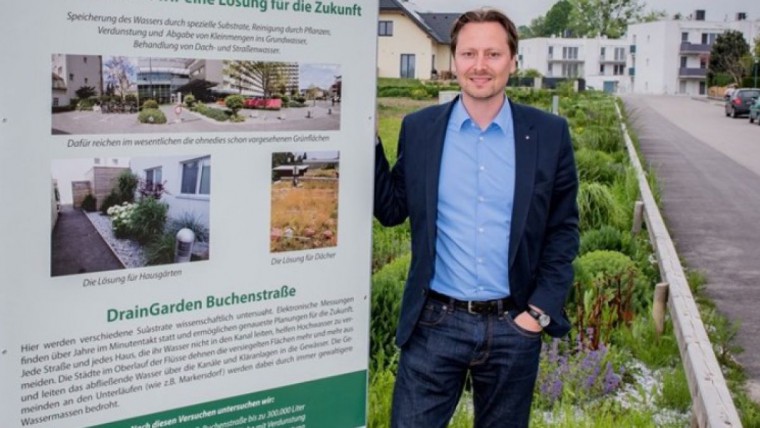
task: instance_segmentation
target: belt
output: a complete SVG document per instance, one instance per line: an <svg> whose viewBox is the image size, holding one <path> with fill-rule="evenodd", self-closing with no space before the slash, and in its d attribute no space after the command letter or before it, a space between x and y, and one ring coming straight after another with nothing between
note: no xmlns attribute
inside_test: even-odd
<svg viewBox="0 0 760 428"><path fill-rule="evenodd" d="M511 297L482 301L467 301L459 300L437 292L431 289L426 296L431 299L446 304L450 305L454 308L466 311L471 314L499 314L516 308L514 301Z"/></svg>

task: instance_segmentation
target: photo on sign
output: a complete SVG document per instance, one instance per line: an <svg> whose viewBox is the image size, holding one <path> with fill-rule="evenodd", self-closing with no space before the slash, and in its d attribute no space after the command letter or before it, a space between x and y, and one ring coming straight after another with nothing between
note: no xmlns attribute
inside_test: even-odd
<svg viewBox="0 0 760 428"><path fill-rule="evenodd" d="M270 241L270 252L278 252L333 247L337 246L338 226L339 151L315 151L313 152L275 152L272 156L271 218Z"/></svg>
<svg viewBox="0 0 760 428"><path fill-rule="evenodd" d="M51 58L52 78L51 108L52 114L52 135L83 135L90 134L290 131L340 130L342 83L340 67L334 64L305 64L290 62L180 58L53 54Z"/></svg>
<svg viewBox="0 0 760 428"><path fill-rule="evenodd" d="M51 166L51 276L59 276L194 261L208 260L210 239L209 221L211 186L211 156L175 156L154 157L103 157L53 160Z"/></svg>

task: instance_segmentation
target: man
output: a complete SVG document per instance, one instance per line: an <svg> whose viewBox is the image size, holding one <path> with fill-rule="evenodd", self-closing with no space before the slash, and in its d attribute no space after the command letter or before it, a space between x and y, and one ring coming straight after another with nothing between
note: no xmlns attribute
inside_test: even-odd
<svg viewBox="0 0 760 428"><path fill-rule="evenodd" d="M404 292L396 340L401 352L393 400L392 427L445 427L457 406L468 372L472 383L476 427L527 427L537 371L542 331L556 337L566 334L570 327L563 308L573 278L572 263L578 248L577 176L567 123L562 118L511 102L504 96L508 78L516 70L517 32L513 22L498 10L482 9L464 13L452 28L451 47L461 93L454 101L410 114L403 121L399 135L397 163L391 171L379 140L376 149L374 214L383 225L397 225L409 218L412 232L412 261Z"/></svg>

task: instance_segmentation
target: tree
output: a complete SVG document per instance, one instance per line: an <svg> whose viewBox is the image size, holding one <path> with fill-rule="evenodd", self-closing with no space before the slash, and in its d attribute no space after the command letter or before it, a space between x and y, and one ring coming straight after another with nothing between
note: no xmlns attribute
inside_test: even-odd
<svg viewBox="0 0 760 428"><path fill-rule="evenodd" d="M640 0L569 0L572 6L569 26L575 35L581 37L593 37L599 35L611 38L619 38L624 34L629 24L649 20L661 19L665 16L664 12L644 12L644 3Z"/></svg>
<svg viewBox="0 0 760 428"><path fill-rule="evenodd" d="M136 70L134 66L127 57L121 56L114 56L107 59L103 66L104 76L106 83L112 85L113 88L118 91L120 97L123 99L130 89Z"/></svg>
<svg viewBox="0 0 760 428"><path fill-rule="evenodd" d="M569 0L560 0L552 6L545 16L545 20L543 26L543 36L548 36L555 35L566 36L569 29L570 17L573 7Z"/></svg>
<svg viewBox="0 0 760 428"><path fill-rule="evenodd" d="M237 116L239 110L243 108L244 104L244 98L240 95L230 95L225 98L225 104L232 112L232 117Z"/></svg>
<svg viewBox="0 0 760 428"><path fill-rule="evenodd" d="M737 84L741 84L743 77L747 74L746 57L749 56L749 46L741 32L733 30L729 30L724 33L719 35L712 46L708 68L708 82L712 83L719 74L727 74Z"/></svg>

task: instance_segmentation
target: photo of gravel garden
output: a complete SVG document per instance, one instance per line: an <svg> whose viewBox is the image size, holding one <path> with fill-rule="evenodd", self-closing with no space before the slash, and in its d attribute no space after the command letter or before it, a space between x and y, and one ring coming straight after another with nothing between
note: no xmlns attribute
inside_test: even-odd
<svg viewBox="0 0 760 428"><path fill-rule="evenodd" d="M315 152L279 152L272 155L271 220L270 239L270 251L274 253L288 251L313 249L337 246L338 229L339 151L317 151Z"/></svg>
<svg viewBox="0 0 760 428"><path fill-rule="evenodd" d="M52 170L53 183L52 214L51 269L52 276L104 271L209 259L210 156L166 156L162 157L73 159L53 161Z"/></svg>
<svg viewBox="0 0 760 428"><path fill-rule="evenodd" d="M690 427L692 400L672 324L667 319L663 334L657 334L652 316L654 288L661 280L656 259L646 232L632 233L634 206L640 196L636 173L629 160L615 105L624 110L622 104L612 96L596 91L575 92L570 85L563 84L553 91L510 87L507 94L512 100L550 111L554 94L559 96L559 113L569 121L581 185L578 197L581 222L581 248L574 265L575 283L566 308L574 327L569 336L561 340L544 337L538 380L534 394L531 427ZM410 234L408 222L395 228L384 228L375 219L373 226L372 318L370 335L369 428L389 427L392 392L398 358L394 337L403 288L410 262ZM745 427L760 427L760 408L748 398L742 387L745 378L731 356L740 351L730 344L736 330L699 293L705 279L697 272L688 272L689 283L700 307L702 319ZM457 90L457 86L443 86L406 79L378 79L378 97L379 133L391 165L395 160L398 133L403 115L436 102L440 90ZM472 427L472 401L466 390L449 427ZM656 181L649 175L650 186L658 198Z"/></svg>

